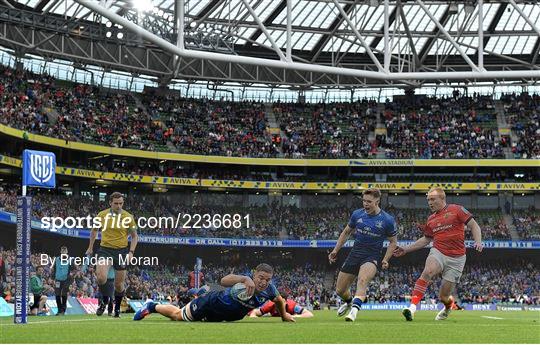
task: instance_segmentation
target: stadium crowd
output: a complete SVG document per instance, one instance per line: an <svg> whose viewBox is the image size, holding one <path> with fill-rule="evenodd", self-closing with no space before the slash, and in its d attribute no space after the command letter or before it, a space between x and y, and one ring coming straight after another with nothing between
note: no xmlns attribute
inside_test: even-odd
<svg viewBox="0 0 540 345"><path fill-rule="evenodd" d="M188 274L191 270L187 266L179 264L162 265L156 266L130 266L126 280L126 295L129 299L142 300L149 298L162 301L175 301L176 297L186 293L190 287ZM280 273L274 277L274 285L285 294L295 298L304 305L308 303L307 297L312 304L315 300L319 301L328 294L324 287L324 269L306 264L305 266L291 267L278 265L273 268ZM77 265L74 270L70 272L69 296L81 298L90 297L99 297L94 267L88 267L87 271ZM15 250L8 250L0 249L0 296L12 303L15 292ZM220 266L210 263L202 268L205 279L204 283L217 288L222 277L230 273L250 275L252 270L247 265L233 266ZM31 275L35 274L36 268L40 265L44 270L43 277L44 295L54 296L54 290L55 282L49 266L41 266L40 261L43 253L32 253L31 258Z"/></svg>
<svg viewBox="0 0 540 345"><path fill-rule="evenodd" d="M194 221L186 225L188 218L183 218L177 228L169 223L157 228L140 228L138 232L144 234L195 237L247 238L264 239L337 239L348 220L351 210L339 205L313 208L301 208L294 206L280 205L276 202L260 206L222 206L194 204L190 205L183 203L176 197L163 197L143 194L126 198L124 208L137 217L173 217L186 214L214 215L237 214L244 216L249 215L250 223L248 228L246 219L239 228L207 226L203 220L199 229L193 226ZM41 192L36 194L33 203L33 214L35 218L40 219L45 216L58 217L95 215L100 211L109 207L107 201L94 201L86 196L67 196L59 193ZM429 215L428 209L403 209L389 205L385 210L395 217L399 239L413 240L422 236L422 225ZM483 238L490 240L510 240L510 233L500 210L471 210L482 229ZM522 238L536 238L538 218L532 209L522 213L514 221ZM16 208L16 188L5 184L0 194L0 209L14 213ZM470 239L470 232L466 232L466 237Z"/></svg>
<svg viewBox="0 0 540 345"><path fill-rule="evenodd" d="M228 102L205 99L185 99L167 95L162 96L145 94L143 99L152 118L160 121L165 129L163 136L170 141L179 152L192 153L203 153L209 155L249 157L273 157L278 153L278 149L267 129L268 125L265 113L265 105L260 102Z"/></svg>
<svg viewBox="0 0 540 345"><path fill-rule="evenodd" d="M457 94L450 97L412 97L387 101L380 115L378 103L366 99L348 103L275 103L271 105L251 101L237 102L203 99L188 99L170 94L163 95L153 91L138 94L61 81L46 75L0 67L0 121L9 126L52 137L124 148L243 157L333 158L375 158L382 149L387 158L414 158L431 159L454 158L505 158L503 147L509 145L508 137L499 138L494 101L490 96L461 96ZM507 118L519 140L511 143L515 158L540 158L539 96L513 95L503 95ZM268 111L273 111L281 134L270 131ZM375 135L378 117L383 120L387 134ZM371 132L375 140L369 140ZM177 173L173 170L164 173Z"/></svg>
<svg viewBox="0 0 540 345"><path fill-rule="evenodd" d="M418 98L415 103L389 101L385 103L384 119L387 131L385 135L378 135L378 143L385 151L386 158L452 159L457 158L475 159L482 158L504 158L503 150L497 137L496 115L491 98L474 95L473 97L434 97Z"/></svg>
<svg viewBox="0 0 540 345"><path fill-rule="evenodd" d="M522 239L533 240L540 240L540 212L532 208L526 211L518 211L513 214L513 222L516 229Z"/></svg>
<svg viewBox="0 0 540 345"><path fill-rule="evenodd" d="M504 95L501 98L505 110L505 114L507 121L518 140L511 143L511 148L515 158L519 158L540 159L540 95L530 95L527 93L517 94L513 93Z"/></svg>
<svg viewBox="0 0 540 345"><path fill-rule="evenodd" d="M285 157L292 158L366 158L374 156L376 149L368 140L369 133L374 130L376 123L377 103L372 101L365 100L352 103L307 104L295 103L274 103L273 108L281 129L286 135L283 139L282 151Z"/></svg>
<svg viewBox="0 0 540 345"><path fill-rule="evenodd" d="M522 259L502 259L497 261L487 262L467 263L457 288L456 298L462 303L507 303L540 304L540 271L538 265ZM370 302L401 302L410 300L410 294L417 278L419 277L423 269L423 264L398 266L392 265L385 271L379 271L369 286L367 295ZM425 302L437 303L439 288L436 284L430 284L425 295Z"/></svg>
<svg viewBox="0 0 540 345"><path fill-rule="evenodd" d="M462 303L497 303L540 304L540 270L537 264L521 259L512 258L486 262L475 262L466 265L461 281L458 285L457 296ZM293 266L281 264L273 266L276 272L273 281L279 291L303 305L336 305L338 299L334 292L333 281L327 279L334 276L335 268L315 266L308 264ZM157 266L133 266L129 268L126 283L126 297L137 300L149 298L164 301L175 301L176 297L185 293L189 287L188 278L189 268L184 265L171 263ZM391 264L390 268L379 272L371 283L368 289L368 301L376 303L393 302L404 302L410 299L410 292L416 278L420 275L423 266L419 264ZM1 249L0 254L0 294L7 302L12 302L15 291L15 251ZM86 272L77 267L71 273L69 295L75 297L99 297L94 269L90 266ZM210 284L211 288L217 288L220 278L230 273L249 275L252 270L245 264L234 266L209 263L202 268L206 284ZM45 289L44 295L54 296L54 279L49 266L44 266L43 280ZM433 303L437 300L438 287L433 283L427 290L425 301ZM31 259L33 276L42 253L33 253Z"/></svg>

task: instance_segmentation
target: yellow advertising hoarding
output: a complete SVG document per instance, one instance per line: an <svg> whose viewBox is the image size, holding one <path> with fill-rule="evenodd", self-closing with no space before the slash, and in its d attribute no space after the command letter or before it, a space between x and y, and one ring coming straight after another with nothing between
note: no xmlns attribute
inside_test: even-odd
<svg viewBox="0 0 540 345"><path fill-rule="evenodd" d="M207 188L274 190L337 191L356 191L371 188L392 191L421 191L428 190L433 187L442 187L447 190L460 191L497 191L501 190L514 191L540 190L540 183L510 183L506 182L486 183L439 183L435 182L423 183L393 182L379 183L372 182L368 183L350 182L279 182L257 181L223 180L198 179L192 178L135 175L124 173L103 172L84 169L57 166L56 173L60 175L111 181L138 183L171 186L195 186ZM22 160L0 154L0 164L20 168Z"/></svg>

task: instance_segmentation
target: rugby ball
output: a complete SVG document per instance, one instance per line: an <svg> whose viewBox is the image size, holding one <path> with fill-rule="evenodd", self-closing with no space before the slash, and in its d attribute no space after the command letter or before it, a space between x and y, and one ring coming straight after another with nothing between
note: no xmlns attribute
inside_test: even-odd
<svg viewBox="0 0 540 345"><path fill-rule="evenodd" d="M252 296L253 295L248 295L246 287L243 283L237 283L231 287L231 295L235 298L241 301L248 301Z"/></svg>

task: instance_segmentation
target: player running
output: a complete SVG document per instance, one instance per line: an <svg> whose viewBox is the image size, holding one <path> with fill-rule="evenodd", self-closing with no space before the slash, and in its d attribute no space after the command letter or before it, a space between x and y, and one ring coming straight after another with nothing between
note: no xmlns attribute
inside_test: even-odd
<svg viewBox="0 0 540 345"><path fill-rule="evenodd" d="M409 246L399 247L394 251L394 256L398 257L425 247L433 240L433 246L426 260L425 267L420 277L416 282L414 287L410 306L404 309L402 313L407 321L412 321L417 308L417 304L422 300L429 284L434 277L442 272L442 283L440 288L439 297L445 307L437 314L435 320L445 320L448 316L452 309L453 300L451 293L460 279L466 260L465 239L464 230L465 224L471 231L475 242L474 247L480 253L483 248L480 228L470 212L460 205L452 204L446 204L446 196L444 190L438 187L430 190L427 195L428 204L433 214L430 215L424 228L424 236Z"/></svg>
<svg viewBox="0 0 540 345"><path fill-rule="evenodd" d="M394 218L379 207L381 195L380 190L372 188L363 191L363 209L358 209L353 212L348 224L340 235L335 247L329 255L330 264L335 262L339 251L353 233L355 237L354 245L345 262L342 266L337 279L336 288L337 293L345 303L338 308L338 316L343 316L349 311L345 321L354 321L359 310L366 299L367 287L377 272L384 239L388 239L390 243L381 262L382 269L387 269L389 265L388 261L397 245L397 232ZM350 292L350 288L356 276L358 276L356 293L353 299Z"/></svg>
<svg viewBox="0 0 540 345"><path fill-rule="evenodd" d="M304 308L298 304L292 299L287 298L285 308L286 312L290 314L294 317L310 318L314 316L312 312ZM280 316L279 312L276 305L273 301L267 301L264 305L259 308L252 310L249 314L250 317L261 317L267 315L274 317Z"/></svg>
<svg viewBox="0 0 540 345"><path fill-rule="evenodd" d="M228 288L222 291L212 291L200 296L188 303L185 307L181 308L171 305L161 305L150 300L146 302L140 310L135 313L133 320L137 321L141 320L151 313L158 313L171 319L177 321L206 321L211 322L232 321L241 320L246 316L248 312L263 305L266 301L271 300L275 302L279 312L283 321L294 322L294 318L285 311L285 304L283 299L279 294L275 286L270 282L273 275L273 268L267 264L259 264L256 268L253 277L230 274L221 279L221 285ZM232 293L231 287L238 283L243 283L246 287L246 294L251 297L247 300L243 301Z"/></svg>
<svg viewBox="0 0 540 345"><path fill-rule="evenodd" d="M125 263L130 261L137 246L138 238L134 216L123 209L124 199L122 194L116 191L110 195L109 199L111 207L98 213L97 217L101 219L101 228L95 228L91 231L89 245L85 255L90 255L93 251L93 247L98 231L101 231L101 241L99 250L97 252L98 259L96 265L96 273L99 289L103 296L103 298L97 310L96 315L101 316L104 312L110 298L107 294L106 288L107 278L111 264L116 272L114 281L115 299L115 304L120 305L124 294L124 284L126 276L126 267ZM128 239L129 235L131 238L130 246L128 251ZM115 313L115 317L119 317L119 309ZM123 261L119 260L123 257Z"/></svg>

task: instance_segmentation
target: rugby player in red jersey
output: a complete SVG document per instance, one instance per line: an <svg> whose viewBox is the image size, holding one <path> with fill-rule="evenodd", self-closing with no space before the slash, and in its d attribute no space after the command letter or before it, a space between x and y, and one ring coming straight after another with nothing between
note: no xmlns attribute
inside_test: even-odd
<svg viewBox="0 0 540 345"><path fill-rule="evenodd" d="M402 311L407 321L412 321L418 304L423 298L429 284L438 274L442 274L442 283L440 288L439 297L445 307L437 314L435 320L445 320L452 309L453 300L451 293L461 277L466 260L465 239L464 229L465 225L471 230L474 241L474 247L478 252L482 252L481 231L479 225L473 218L472 214L462 206L454 204L446 204L446 196L443 188L433 188L428 192L427 197L428 204L433 214L430 215L424 228L424 236L409 246L395 248L394 256L398 257L425 247L433 240L433 245L427 258L424 269L420 277L416 282L414 287L410 306Z"/></svg>
<svg viewBox="0 0 540 345"><path fill-rule="evenodd" d="M314 316L312 312L304 308L297 304L294 300L290 299L286 299L285 310L294 317L302 317L306 318ZM259 317L269 314L273 317L281 316L280 315L276 305L273 301L267 301L264 305L259 308L252 310L249 314L250 317Z"/></svg>

